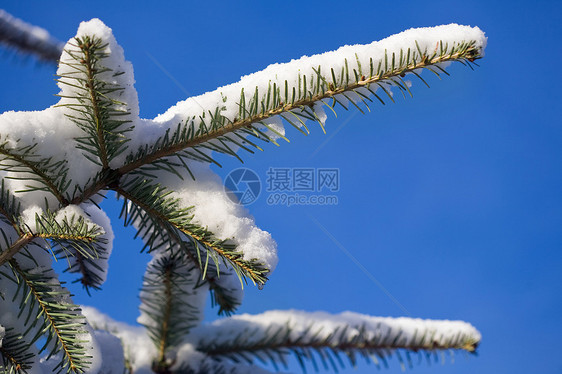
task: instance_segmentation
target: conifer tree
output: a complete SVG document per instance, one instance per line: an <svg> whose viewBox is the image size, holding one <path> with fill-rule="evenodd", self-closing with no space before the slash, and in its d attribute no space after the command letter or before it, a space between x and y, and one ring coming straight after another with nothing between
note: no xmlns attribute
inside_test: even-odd
<svg viewBox="0 0 562 374"><path fill-rule="evenodd" d="M267 373L263 363L274 369L287 368L289 356L295 357L305 371L307 367L338 371L365 357L376 365L386 365L389 357L396 356L403 366L445 350L476 351L481 334L466 322L374 317L348 312L336 315L295 311L271 311L258 315L232 315L242 302L242 284L265 285L277 262L276 246L269 234L259 229L245 211L224 195L222 183L208 166L220 162L220 154L238 158L261 149L262 144L286 139L285 126L306 134L315 122L324 129L327 114L343 107L360 109L394 100L393 91L411 96L409 76L427 85L421 74L423 69L440 76L454 60L470 67L483 56L486 40L480 29L456 25L413 29L372 44L343 47L335 51L273 66L215 91L182 101L153 120L140 118L132 68L108 27L96 19L81 24L75 37L68 41L58 63L59 104L39 112L6 112L0 116L0 368L6 373ZM110 221L98 204L104 198L114 196L122 203L121 217L125 226L134 226L152 258L147 266L140 295L140 327L118 322L90 307L76 305L52 266L54 258L64 262L86 290L98 290L105 281L113 237ZM202 324L202 311L208 294L223 318L209 324Z"/></svg>

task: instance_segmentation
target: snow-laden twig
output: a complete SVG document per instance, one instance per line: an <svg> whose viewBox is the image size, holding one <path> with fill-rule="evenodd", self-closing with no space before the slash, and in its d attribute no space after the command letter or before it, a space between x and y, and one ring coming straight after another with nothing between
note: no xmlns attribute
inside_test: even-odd
<svg viewBox="0 0 562 374"><path fill-rule="evenodd" d="M64 44L51 36L45 29L32 25L21 20L0 9L0 44L3 44L22 52L32 54L36 56L40 59L54 63L58 63Z"/></svg>

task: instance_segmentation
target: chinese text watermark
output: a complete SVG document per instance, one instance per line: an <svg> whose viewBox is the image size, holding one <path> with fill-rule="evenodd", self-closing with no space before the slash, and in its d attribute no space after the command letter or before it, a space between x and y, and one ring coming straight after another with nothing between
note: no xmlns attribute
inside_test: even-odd
<svg viewBox="0 0 562 374"><path fill-rule="evenodd" d="M303 205L338 205L338 198L337 193L340 189L340 170L336 168L290 167L270 167L265 174L265 200L268 205L288 206ZM255 202L262 191L262 184L259 175L251 169L245 168L239 168L229 173L225 180L225 189L228 196L237 203L245 205Z"/></svg>

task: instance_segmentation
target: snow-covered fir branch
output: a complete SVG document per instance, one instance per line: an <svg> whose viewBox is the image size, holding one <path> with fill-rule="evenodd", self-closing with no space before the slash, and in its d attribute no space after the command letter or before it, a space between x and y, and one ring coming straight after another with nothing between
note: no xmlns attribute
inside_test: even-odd
<svg viewBox="0 0 562 374"><path fill-rule="evenodd" d="M219 360L226 359L236 362L270 362L276 369L279 362L287 369L288 355L293 354L303 366L307 361L316 367L320 362L325 369L336 369L345 367L341 356L347 357L351 364L355 364L359 356L378 362L377 357L386 364L386 359L395 353L400 357L400 350L413 352L424 351L428 352L450 349L463 349L471 352L475 350L481 338L480 333L468 323L460 321L426 320L407 318L392 318L374 317L350 312L334 315L322 312L311 313L300 311L269 311L260 315L241 315L217 321L207 326L203 325L192 331L191 340L197 349Z"/></svg>
<svg viewBox="0 0 562 374"><path fill-rule="evenodd" d="M154 119L141 119L132 66L109 28L97 19L81 24L75 37L66 44L58 66L59 103L40 112L7 112L0 115L0 355L0 368L6 372L133 373L258 373L267 371L259 366L260 361L284 366L291 352L304 366L306 361L337 370L345 356L353 366L358 356L375 356L384 361L393 353L457 349L474 352L481 336L471 325L461 322L381 318L348 313L336 315L290 311L228 317L211 324L201 324L206 294L210 292L221 313L231 315L243 300L243 286L250 281L262 287L277 265L277 246L270 234L258 228L246 209L227 198L219 177L210 170L210 163L218 164L217 152L240 158L240 152L261 150L264 142L278 143L278 139L287 139L286 125L306 134L312 122L324 128L328 114L342 107L360 109L394 100L394 92L411 95L411 78L426 84L421 71L443 74L448 63L456 61L470 66L485 53L486 38L480 29L456 25L412 29L368 45L345 46L335 51L270 66L235 83L178 103ZM52 267L52 257L62 258L86 289L99 289L106 279L113 238L111 223L98 204L111 191L124 200L121 219L135 228L153 257L148 266L141 295L141 327L132 327L112 320L93 309L76 307Z"/></svg>
<svg viewBox="0 0 562 374"><path fill-rule="evenodd" d="M308 134L307 121L318 122L323 128L326 118L325 109L331 111L337 104L346 107L351 105L361 110L360 104L367 106L374 100L384 103L384 97L393 101L392 86L411 96L410 83L403 79L408 73L424 82L419 73L425 69L437 74L445 73L444 67L453 60L469 65L482 56L487 41L480 29L452 24L433 28L412 29L368 45L345 46L335 51L298 59L284 64L274 64L259 72L243 77L239 82L218 88L214 91L179 102L153 121L166 132L153 143L140 142L137 153L128 157L127 162L120 170L127 172L145 164L170 155L189 157L205 162L213 161L208 154L209 150L238 157L237 150L241 148L252 153L261 149L257 140L276 143L277 138L285 138L284 123ZM151 130L144 126L131 135L139 139L146 138L139 131Z"/></svg>
<svg viewBox="0 0 562 374"><path fill-rule="evenodd" d="M143 286L140 294L141 304L140 308L141 314L138 321L145 326L150 337L158 349L157 362L162 365L166 364L166 354L169 348L177 346L181 344L191 329L199 324L203 318L203 312L202 308L205 304L205 294L208 288L200 280L200 273L196 270L194 265L190 264L183 252L175 250L157 254L149 263L143 280Z"/></svg>
<svg viewBox="0 0 562 374"><path fill-rule="evenodd" d="M58 63L64 44L52 37L45 29L31 25L11 15L4 10L0 8L0 44L3 44L20 52L33 54L40 59L54 63Z"/></svg>

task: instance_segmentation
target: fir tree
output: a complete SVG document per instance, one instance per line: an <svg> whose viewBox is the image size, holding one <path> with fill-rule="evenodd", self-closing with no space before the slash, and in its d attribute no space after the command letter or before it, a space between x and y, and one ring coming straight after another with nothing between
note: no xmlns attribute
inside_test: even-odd
<svg viewBox="0 0 562 374"><path fill-rule="evenodd" d="M0 367L7 373L34 372L109 373L252 373L269 372L257 365L265 363L277 368L287 368L288 356L294 356L303 368L340 370L363 357L383 366L393 354L405 365L445 350L476 351L481 336L475 328L465 322L373 317L348 312L338 315L292 311L272 311L257 315L232 316L241 302L243 284L264 286L277 262L276 247L269 234L260 230L244 211L222 194L222 184L207 166L220 163L220 153L239 158L244 152L254 153L262 144L286 139L285 125L307 134L312 122L323 127L328 113L345 106L362 111L373 103L394 101L392 90L411 95L407 74L427 84L420 74L423 69L440 76L449 62L456 61L471 67L482 55L487 40L479 29L455 25L410 30L371 45L350 47L272 67L209 93L181 102L154 120L140 119L132 69L110 31L99 19L81 24L76 36L67 43L59 62L60 103L41 112L8 112L0 115L0 291ZM117 322L89 307L76 305L51 265L54 257L64 262L86 290L98 289L104 283L113 236L109 220L97 204L112 191L122 203L121 218L126 226L134 226L151 255L141 288L141 328ZM202 310L208 293L222 318L210 324L202 324Z"/></svg>

